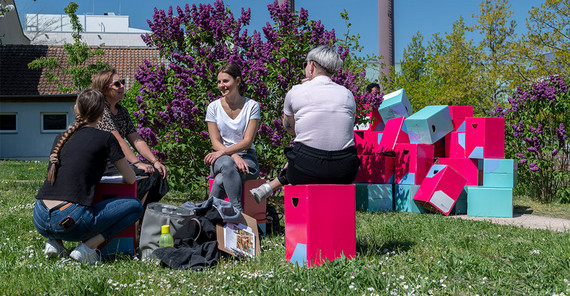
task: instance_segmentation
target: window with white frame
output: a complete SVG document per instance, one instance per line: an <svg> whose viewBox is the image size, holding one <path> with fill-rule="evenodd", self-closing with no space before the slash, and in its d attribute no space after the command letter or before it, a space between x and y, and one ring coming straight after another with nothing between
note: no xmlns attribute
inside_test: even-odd
<svg viewBox="0 0 570 296"><path fill-rule="evenodd" d="M67 113L41 113L41 127L42 127L41 131L49 133L52 132L57 132L57 133L65 131L67 127Z"/></svg>
<svg viewBox="0 0 570 296"><path fill-rule="evenodd" d="M0 133L13 133L17 132L17 113L0 113Z"/></svg>

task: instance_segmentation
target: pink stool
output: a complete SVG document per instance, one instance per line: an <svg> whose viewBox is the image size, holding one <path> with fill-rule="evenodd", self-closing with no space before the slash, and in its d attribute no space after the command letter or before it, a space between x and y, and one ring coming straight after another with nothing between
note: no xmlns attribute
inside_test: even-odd
<svg viewBox="0 0 570 296"><path fill-rule="evenodd" d="M287 261L302 264L306 263L308 267L317 266L340 257L342 255L351 259L355 257L356 253L355 222L355 184L347 185L311 184L313 185L288 185L284 187L285 197L285 237L286 257Z"/></svg>
<svg viewBox="0 0 570 296"><path fill-rule="evenodd" d="M258 187L267 182L263 179L255 179L253 180L247 180L243 183L242 190L242 207L243 213L257 220L258 225L261 229L262 233L266 234L265 233L266 229L266 200L263 200L259 205L253 197L250 192L251 189ZM213 184L214 179L209 179L209 188L208 192L210 192ZM225 201L230 201L226 196Z"/></svg>
<svg viewBox="0 0 570 296"><path fill-rule="evenodd" d="M135 256L136 236L136 224L133 224L98 247L100 248L101 254L104 258L116 255L120 253ZM134 184L112 183L100 183L96 188L94 199L94 203L100 202L106 199L120 197L137 197L137 187L136 182Z"/></svg>

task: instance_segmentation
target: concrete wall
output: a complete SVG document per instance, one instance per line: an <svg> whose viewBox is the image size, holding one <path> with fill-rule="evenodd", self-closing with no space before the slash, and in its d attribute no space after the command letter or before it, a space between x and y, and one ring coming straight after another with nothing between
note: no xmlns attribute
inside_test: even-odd
<svg viewBox="0 0 570 296"><path fill-rule="evenodd" d="M42 131L42 114L47 113L63 113L67 114L67 126L73 124L75 115L73 110L74 102L26 102L22 103L18 102L0 102L0 114L17 114L16 118L17 132L10 132L0 131L0 159L48 159L51 147L55 138L61 131Z"/></svg>

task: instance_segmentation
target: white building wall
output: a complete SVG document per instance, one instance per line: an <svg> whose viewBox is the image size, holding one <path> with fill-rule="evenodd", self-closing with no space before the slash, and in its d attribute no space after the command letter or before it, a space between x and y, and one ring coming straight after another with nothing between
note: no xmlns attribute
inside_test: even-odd
<svg viewBox="0 0 570 296"><path fill-rule="evenodd" d="M48 159L53 141L60 131L46 132L42 132L42 114L47 113L67 113L67 118L68 126L73 124L75 115L73 108L75 102L46 102L20 103L2 102L0 105L0 113L16 113L17 132L0 132L0 159Z"/></svg>

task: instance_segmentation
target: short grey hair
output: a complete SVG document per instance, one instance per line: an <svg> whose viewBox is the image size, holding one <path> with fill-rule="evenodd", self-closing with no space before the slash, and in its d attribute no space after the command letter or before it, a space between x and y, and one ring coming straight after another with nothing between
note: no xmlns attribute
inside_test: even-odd
<svg viewBox="0 0 570 296"><path fill-rule="evenodd" d="M317 63L324 71L331 75L337 71L342 66L343 62L340 57L337 51L333 47L324 45L313 49L307 54L307 61L313 61Z"/></svg>

